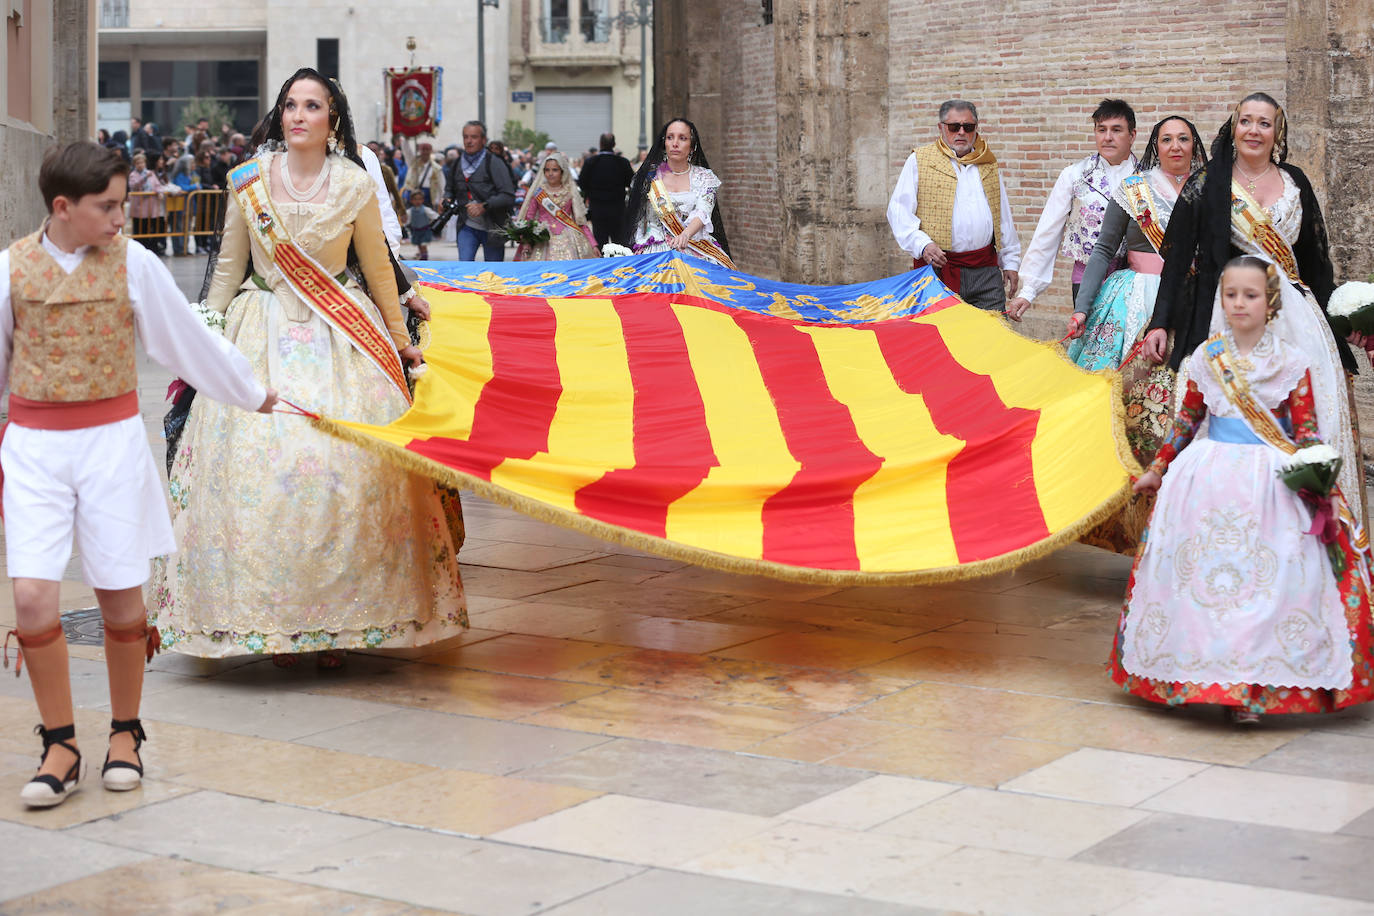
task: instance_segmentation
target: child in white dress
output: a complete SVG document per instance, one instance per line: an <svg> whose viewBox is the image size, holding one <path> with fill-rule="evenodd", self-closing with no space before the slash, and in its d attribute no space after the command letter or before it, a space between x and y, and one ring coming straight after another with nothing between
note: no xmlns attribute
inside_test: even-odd
<svg viewBox="0 0 1374 916"><path fill-rule="evenodd" d="M1131 578L1109 667L1114 680L1135 695L1166 704L1203 703L1223 705L1233 721L1250 725L1266 712L1319 712L1367 701L1374 695L1368 556L1354 546L1361 539L1348 512L1346 525L1314 525L1314 509L1328 504L1300 496L1281 481L1278 472L1297 448L1320 443L1308 361L1301 349L1280 337L1268 324L1280 308L1281 278L1273 264L1251 255L1232 259L1220 277L1219 298L1228 326L1189 356L1187 390L1167 442L1133 488L1138 492L1158 490L1158 500ZM1330 499L1338 515L1344 498L1337 487Z"/></svg>

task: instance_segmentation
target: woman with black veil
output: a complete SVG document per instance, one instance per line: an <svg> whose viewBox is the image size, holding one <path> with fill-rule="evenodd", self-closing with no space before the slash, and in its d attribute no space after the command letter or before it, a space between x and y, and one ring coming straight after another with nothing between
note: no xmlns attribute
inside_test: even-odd
<svg viewBox="0 0 1374 916"><path fill-rule="evenodd" d="M1287 125L1284 110L1271 96L1258 91L1243 98L1213 140L1210 161L1186 182L1175 205L1161 251L1164 261L1156 302L1145 343L1145 353L1160 363L1165 359L1168 332L1175 333L1169 363L1176 371L1199 344L1225 328L1221 309L1212 307L1221 271L1231 258L1248 253L1276 263L1284 277L1283 306L1273 324L1277 333L1304 352L1310 365L1321 439L1341 452L1343 460L1339 483L1346 494L1364 494L1362 462L1347 374L1357 369L1348 342L1334 336L1324 311L1335 284L1324 219L1310 181L1298 167L1287 162ZM1180 376L1175 390L1183 391L1187 380Z"/></svg>
<svg viewBox="0 0 1374 916"><path fill-rule="evenodd" d="M212 402L196 401L175 451L170 477L174 524L182 551L155 564L150 615L167 648L205 657L269 652L288 665L297 653L319 651L322 666L337 666L345 648L414 647L452 635L466 625L465 603L448 516L434 483L315 430L299 417L272 415L247 424ZM284 83L267 123L265 142L256 156L232 171L221 248L206 290L205 305L225 316L224 334L250 359L258 373L302 408L338 419L385 425L406 410L409 400L403 365L422 361L406 329L373 184L361 165L345 96L314 69L301 69Z"/></svg>
<svg viewBox="0 0 1374 916"><path fill-rule="evenodd" d="M676 118L664 125L630 186L624 229L628 237L618 240L638 254L673 250L696 256L731 269L735 266L730 258L728 241L716 196L721 183L707 163L696 126L686 119Z"/></svg>

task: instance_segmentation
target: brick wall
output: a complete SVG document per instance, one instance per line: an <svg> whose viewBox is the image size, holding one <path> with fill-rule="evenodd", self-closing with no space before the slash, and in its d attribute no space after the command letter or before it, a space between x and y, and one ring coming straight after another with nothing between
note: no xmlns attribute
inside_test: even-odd
<svg viewBox="0 0 1374 916"><path fill-rule="evenodd" d="M712 166L724 183L720 201L734 260L760 275L776 278L782 230L778 204L779 198L774 43L774 28L763 23L758 4L740 2L722 9L721 73L723 85L728 88L729 117L722 121L723 136L710 144Z"/></svg>
<svg viewBox="0 0 1374 916"><path fill-rule="evenodd" d="M938 105L947 97L962 96L978 104L984 134L1001 162L1022 247L1028 245L1044 203L1061 168L1093 151L1090 114L1103 96L1124 97L1136 110L1139 130L1135 151L1139 156L1153 124L1166 114L1182 114L1194 122L1208 144L1236 101L1248 91L1264 89L1283 101L1286 83L1286 0L1186 0L1164 3L1143 0L1090 4L1057 0L1023 0L1001 3L971 3L958 0L891 1L889 165L893 182L911 147L933 139ZM1060 259L1053 286L1038 299L1036 313L1054 313L1056 330L1068 312L1068 277L1071 265ZM893 248L883 273L900 269L906 257Z"/></svg>

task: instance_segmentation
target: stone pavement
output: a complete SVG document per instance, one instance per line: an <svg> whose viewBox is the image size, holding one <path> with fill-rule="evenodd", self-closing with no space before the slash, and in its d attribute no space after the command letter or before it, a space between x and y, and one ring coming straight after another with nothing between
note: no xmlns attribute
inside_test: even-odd
<svg viewBox="0 0 1374 916"><path fill-rule="evenodd" d="M473 628L456 641L407 653L350 654L344 670L278 669L260 658L214 662L159 655L146 681L147 778L141 791L117 796L98 787L107 698L99 646L72 645L79 729L92 771L76 796L54 811L24 812L15 797L36 762L35 714L25 679L0 682L0 913L290 912L525 914L733 914L1112 913L1374 914L1374 711L1359 709L1327 717L1277 718L1249 731L1228 727L1213 710L1155 708L1119 693L1102 671L1129 565L1124 559L1076 546L1002 576L936 587L890 589L801 586L692 568L538 523L481 500L468 499L464 570ZM165 374L148 370L143 401L153 430ZM94 604L75 569L62 589L66 609ZM13 619L5 594L0 623Z"/></svg>

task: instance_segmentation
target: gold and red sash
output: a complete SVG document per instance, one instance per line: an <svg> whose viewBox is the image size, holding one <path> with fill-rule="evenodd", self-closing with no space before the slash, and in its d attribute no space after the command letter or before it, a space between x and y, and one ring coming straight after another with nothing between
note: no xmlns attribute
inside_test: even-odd
<svg viewBox="0 0 1374 916"><path fill-rule="evenodd" d="M1299 449L1274 414L1254 397L1243 373L1236 369L1228 341L1222 333L1209 338L1203 345L1206 361L1223 393L1231 404L1237 408L1246 424L1260 440L1287 455L1295 454ZM1338 485L1331 493L1331 499L1338 521L1347 531L1354 549L1363 556L1368 556L1369 544L1367 532L1355 517ZM1361 562L1361 574L1368 589L1369 582L1367 565Z"/></svg>
<svg viewBox="0 0 1374 916"><path fill-rule="evenodd" d="M661 222L675 235L681 234L686 229L669 198L660 178L656 178L651 182L649 198ZM730 269L738 269L730 257L715 243L709 239L692 239L687 246L704 257L717 262Z"/></svg>
<svg viewBox="0 0 1374 916"><path fill-rule="evenodd" d="M1238 183L1232 180L1232 224L1240 231L1241 235L1257 249L1256 253L1263 253L1273 260L1285 273L1294 284L1302 285L1294 252L1288 243L1274 226L1268 213Z"/></svg>
<svg viewBox="0 0 1374 916"><path fill-rule="evenodd" d="M1124 203L1128 214L1134 219L1145 236L1157 253L1161 250L1166 228L1156 219L1157 206L1145 175L1137 173L1129 176L1121 182L1117 196Z"/></svg>
<svg viewBox="0 0 1374 916"><path fill-rule="evenodd" d="M572 215L568 213L541 188L535 195L534 203L539 206L548 214L574 231L581 232L582 228Z"/></svg>
<svg viewBox="0 0 1374 916"><path fill-rule="evenodd" d="M335 329L342 334L388 378L409 402L410 394L398 353L389 335L385 333L344 289L338 280L295 244L271 202L268 177L260 159L253 159L233 169L229 175L234 197L242 211L248 226L257 231L260 243L298 297Z"/></svg>

